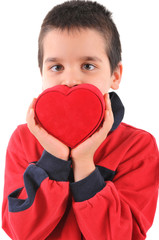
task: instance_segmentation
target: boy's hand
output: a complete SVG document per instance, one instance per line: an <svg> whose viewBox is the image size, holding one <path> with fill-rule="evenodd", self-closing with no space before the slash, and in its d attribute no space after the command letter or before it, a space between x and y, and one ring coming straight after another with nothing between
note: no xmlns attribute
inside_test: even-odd
<svg viewBox="0 0 159 240"><path fill-rule="evenodd" d="M64 144L60 141L51 135L46 131L38 124L36 123L35 118L34 109L33 107L36 100L37 99L34 99L31 104L28 110L26 119L28 127L31 133L34 135L45 150L56 157L64 160L68 160L69 156L69 148Z"/></svg>
<svg viewBox="0 0 159 240"><path fill-rule="evenodd" d="M114 119L112 111L111 104L109 97L109 94L105 94L104 97L106 106L105 115L103 123L103 125L90 137L75 148L71 150L71 155L74 172L75 181L78 181L87 176L94 170L95 170L95 166L93 160L94 153L95 153L98 148L102 143L104 141L113 125Z"/></svg>

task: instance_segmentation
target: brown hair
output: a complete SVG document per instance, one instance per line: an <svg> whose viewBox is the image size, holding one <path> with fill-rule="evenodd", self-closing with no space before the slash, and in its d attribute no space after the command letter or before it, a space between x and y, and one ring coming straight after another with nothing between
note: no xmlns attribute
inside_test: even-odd
<svg viewBox="0 0 159 240"><path fill-rule="evenodd" d="M80 32L80 28L90 28L98 31L104 37L106 45L106 53L109 59L111 70L111 74L115 70L118 64L121 60L121 48L120 37L117 29L112 19L112 13L103 6L96 2L80 0L70 0L72 1L67 1L62 4L57 5L52 9L48 13L44 19L41 28L38 41L38 61L39 67L42 73L43 59L43 40L46 34L53 29L68 30L78 29Z"/></svg>

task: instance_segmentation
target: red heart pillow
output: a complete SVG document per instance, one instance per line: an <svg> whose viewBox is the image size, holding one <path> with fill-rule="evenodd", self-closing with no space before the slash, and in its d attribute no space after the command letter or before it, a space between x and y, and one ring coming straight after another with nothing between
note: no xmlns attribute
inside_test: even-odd
<svg viewBox="0 0 159 240"><path fill-rule="evenodd" d="M100 125L104 117L105 106L105 102L102 94L98 88L93 85L89 84L81 84L71 88L67 86L63 85L58 85L54 87L47 89L39 95L34 105L36 121L49 133L61 141L69 147L73 148L85 140L95 132Z"/></svg>

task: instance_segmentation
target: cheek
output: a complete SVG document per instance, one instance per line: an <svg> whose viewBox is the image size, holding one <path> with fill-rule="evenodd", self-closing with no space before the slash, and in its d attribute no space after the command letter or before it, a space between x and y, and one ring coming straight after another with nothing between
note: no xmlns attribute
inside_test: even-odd
<svg viewBox="0 0 159 240"><path fill-rule="evenodd" d="M97 86L102 93L104 96L104 94L109 92L111 85L111 77L109 69L108 70L104 68L102 72L101 70L101 74L98 75L97 79L98 79L96 83L99 85Z"/></svg>
<svg viewBox="0 0 159 240"><path fill-rule="evenodd" d="M109 92L110 86L109 81L106 79L101 80L103 79L101 79L99 83L96 85L98 88L102 93L104 96L104 94Z"/></svg>
<svg viewBox="0 0 159 240"><path fill-rule="evenodd" d="M109 92L109 88L105 85L101 87L100 91L101 91L103 95Z"/></svg>
<svg viewBox="0 0 159 240"><path fill-rule="evenodd" d="M48 88L53 87L53 84L52 86L51 81L49 81L47 77L43 76L42 79L42 89L44 90Z"/></svg>
<svg viewBox="0 0 159 240"><path fill-rule="evenodd" d="M56 79L54 79L45 72L42 74L42 89L44 90L48 88L55 87L53 86L57 85L56 81L54 80Z"/></svg>
<svg viewBox="0 0 159 240"><path fill-rule="evenodd" d="M42 89L45 90L52 87L56 86L58 84L54 84L45 80L44 80L42 84Z"/></svg>

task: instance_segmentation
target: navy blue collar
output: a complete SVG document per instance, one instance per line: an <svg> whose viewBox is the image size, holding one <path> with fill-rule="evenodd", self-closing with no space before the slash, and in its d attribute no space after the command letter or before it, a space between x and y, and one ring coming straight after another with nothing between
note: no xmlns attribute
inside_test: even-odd
<svg viewBox="0 0 159 240"><path fill-rule="evenodd" d="M122 120L124 116L125 109L123 104L121 100L118 95L114 92L110 92L109 94L111 103L111 105L114 117L114 122L112 127L110 131L111 132L113 131L118 127Z"/></svg>

